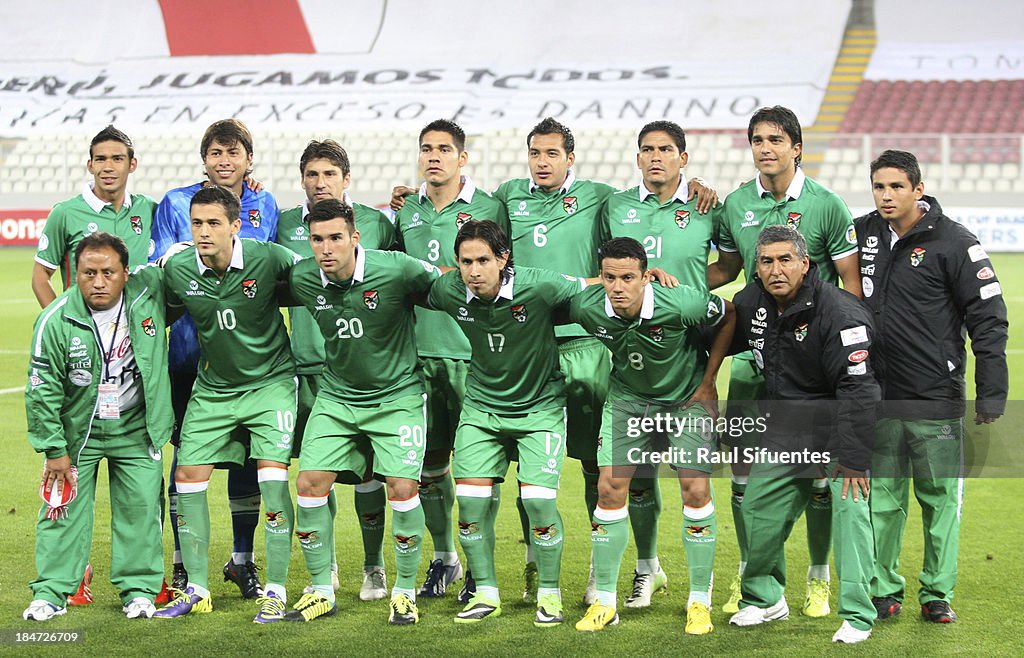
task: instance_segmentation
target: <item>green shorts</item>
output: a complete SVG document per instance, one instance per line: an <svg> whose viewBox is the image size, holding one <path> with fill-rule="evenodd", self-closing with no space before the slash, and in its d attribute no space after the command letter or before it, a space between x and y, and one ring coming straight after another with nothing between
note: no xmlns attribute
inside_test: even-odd
<svg viewBox="0 0 1024 658"><path fill-rule="evenodd" d="M557 489L565 453L565 410L561 406L522 414L496 414L483 411L467 405L463 409L456 436L452 470L455 479L478 478L489 478L499 482L503 481L510 462L518 456L518 480L523 483Z"/></svg>
<svg viewBox="0 0 1024 658"><path fill-rule="evenodd" d="M358 484L371 466L375 474L386 477L404 478L419 480L422 467L425 447L426 413L426 395L410 395L376 405L359 406L343 403L321 394L317 399L309 418L306 435L300 459L300 471L327 471L339 473L338 481L347 484Z"/></svg>
<svg viewBox="0 0 1024 658"><path fill-rule="evenodd" d="M600 429L601 409L607 396L611 369L611 353L597 338L579 338L559 344L559 366L565 377L567 421L567 455L578 460L593 462L597 459L597 441Z"/></svg>
<svg viewBox="0 0 1024 658"><path fill-rule="evenodd" d="M752 352L743 352L732 357L726 414L729 419L740 419L744 418L757 419L761 414L759 402L766 396L764 376L756 365ZM737 436L731 436L729 432L722 435L722 443L732 447L745 448L759 447L761 440L761 432L742 432ZM732 426L739 421L734 421L728 426Z"/></svg>
<svg viewBox="0 0 1024 658"><path fill-rule="evenodd" d="M653 468L667 463L675 468L710 473L713 465L712 456L716 449L715 442L714 422L701 405L683 408L680 403L657 403L644 400L607 400L602 413L602 435L598 450L598 464L603 467L633 465L643 467L638 472L652 471L646 475L653 475Z"/></svg>
<svg viewBox="0 0 1024 658"><path fill-rule="evenodd" d="M421 357L420 362L423 373L427 396L427 451L452 451L466 390L466 381L469 362L465 360L433 357Z"/></svg>
<svg viewBox="0 0 1024 658"><path fill-rule="evenodd" d="M256 460L265 460L288 464L291 457L295 423L297 381L293 378L276 381L244 392L217 392L206 388L197 381L186 409L177 460L179 465L242 465L248 456ZM244 440L246 433L235 431L240 428L248 430L249 440Z"/></svg>

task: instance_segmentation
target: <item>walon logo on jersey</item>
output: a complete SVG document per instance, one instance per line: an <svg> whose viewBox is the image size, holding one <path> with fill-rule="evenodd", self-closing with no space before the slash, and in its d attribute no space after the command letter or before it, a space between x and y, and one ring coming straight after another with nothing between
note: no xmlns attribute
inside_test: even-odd
<svg viewBox="0 0 1024 658"><path fill-rule="evenodd" d="M912 266L916 268L925 260L926 250L922 248L914 248L910 255L910 262Z"/></svg>
<svg viewBox="0 0 1024 658"><path fill-rule="evenodd" d="M573 196L568 196L563 198L563 208L566 213L571 215L577 211L578 207L577 198Z"/></svg>
<svg viewBox="0 0 1024 658"><path fill-rule="evenodd" d="M802 342L806 337L808 333L808 323L802 323L796 327L794 332L794 336L797 342Z"/></svg>
<svg viewBox="0 0 1024 658"><path fill-rule="evenodd" d="M675 210L675 222L677 226L681 229L685 229L689 223L690 219L690 215L689 211L681 209Z"/></svg>
<svg viewBox="0 0 1024 658"><path fill-rule="evenodd" d="M257 279L248 279L241 282L242 289L244 294L247 298L252 299L256 297L257 291Z"/></svg>
<svg viewBox="0 0 1024 658"><path fill-rule="evenodd" d="M470 213L458 212L456 218L456 226L461 228L464 223L472 219L472 215Z"/></svg>
<svg viewBox="0 0 1024 658"><path fill-rule="evenodd" d="M801 213L793 212L789 212L787 219L787 225L792 228L797 229L799 226L802 217Z"/></svg>
<svg viewBox="0 0 1024 658"><path fill-rule="evenodd" d="M259 228L262 220L261 213L259 209L250 209L248 212L248 217L251 224L254 228Z"/></svg>
<svg viewBox="0 0 1024 658"><path fill-rule="evenodd" d="M524 323L527 321L528 313L525 304L519 304L511 306L510 310L513 317L517 322Z"/></svg>
<svg viewBox="0 0 1024 658"><path fill-rule="evenodd" d="M140 216L130 216L130 224L132 229L136 234L141 235L142 233L142 221Z"/></svg>
<svg viewBox="0 0 1024 658"><path fill-rule="evenodd" d="M155 337L156 333L155 325L152 317L144 319L141 323L141 327L146 335L151 337Z"/></svg>
<svg viewBox="0 0 1024 658"><path fill-rule="evenodd" d="M685 527L687 535L697 538L709 537L711 534L710 525L689 525Z"/></svg>
<svg viewBox="0 0 1024 658"><path fill-rule="evenodd" d="M379 298L378 291L374 290L363 292L363 301L366 307L371 311L376 309L379 304Z"/></svg>
<svg viewBox="0 0 1024 658"><path fill-rule="evenodd" d="M648 331L649 337L655 342L661 343L664 338L664 332L663 327L659 326L649 326Z"/></svg>

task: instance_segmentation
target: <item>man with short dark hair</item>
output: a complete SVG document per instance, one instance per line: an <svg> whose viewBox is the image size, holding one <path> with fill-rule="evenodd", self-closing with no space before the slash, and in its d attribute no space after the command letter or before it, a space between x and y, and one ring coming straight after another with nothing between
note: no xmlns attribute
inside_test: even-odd
<svg viewBox="0 0 1024 658"><path fill-rule="evenodd" d="M964 328L969 336L975 360L976 424L992 423L1004 412L1008 390L1006 347L1008 332L1007 310L998 278L983 247L967 229L945 216L936 198L927 196L916 156L905 151L887 150L871 163L870 172L876 210L856 221L861 251L864 298L878 323L878 366L886 402L877 429L871 509L877 559L870 592L880 621L900 614L905 593L905 580L899 573L899 557L909 508L908 485L912 474L915 496L921 507L924 530L924 558L918 594L922 617L929 622L950 623L958 619L950 606L957 575L958 544L963 491L962 468L967 360Z"/></svg>
<svg viewBox="0 0 1024 658"><path fill-rule="evenodd" d="M171 435L170 387L166 366L166 321L161 272L156 268L142 268L129 276L129 251L122 238L97 230L78 241L74 256L75 284L46 308L36 321L25 397L28 435L34 449L45 454L42 491L46 501L39 513L36 536L37 579L31 583L33 600L22 616L27 620L44 621L63 614L88 559L92 536L96 481L100 459L108 460L111 507L111 582L119 591L125 614L130 618L151 617L162 580L161 514L162 448Z"/></svg>
<svg viewBox="0 0 1024 658"><path fill-rule="evenodd" d="M757 278L733 298L737 315L733 351L752 349L754 362L766 382L763 441L757 450L769 458L753 460L741 512L748 532L747 563L743 574L740 610L729 619L732 625L751 626L788 618L789 609L784 596L786 577L784 544L809 498L815 494L815 480L827 476L832 495L831 526L839 582L839 615L844 621L831 640L840 643L857 643L869 638L875 614L868 594L873 554L868 495L875 406L881 395L871 365L873 330L870 314L855 296L821 280L809 257L805 237L792 226L776 225L763 229L756 242Z"/></svg>

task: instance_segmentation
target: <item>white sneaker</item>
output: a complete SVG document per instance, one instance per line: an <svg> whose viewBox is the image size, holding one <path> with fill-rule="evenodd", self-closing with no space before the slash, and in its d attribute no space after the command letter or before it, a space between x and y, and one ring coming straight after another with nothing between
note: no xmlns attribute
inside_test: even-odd
<svg viewBox="0 0 1024 658"><path fill-rule="evenodd" d="M583 598L583 604L587 606L592 605L598 601L596 586L596 580L593 566L591 563L589 576L585 591Z"/></svg>
<svg viewBox="0 0 1024 658"><path fill-rule="evenodd" d="M767 608L762 608L754 606L749 606L742 608L730 618L729 623L735 625L743 627L759 625L765 622L788 619L789 615L789 609L786 601L783 596L777 603Z"/></svg>
<svg viewBox="0 0 1024 658"><path fill-rule="evenodd" d="M868 639L871 634L871 630L859 630L852 626L848 621L844 621L841 626L832 638L832 643L843 643L850 644L862 642Z"/></svg>
<svg viewBox="0 0 1024 658"><path fill-rule="evenodd" d="M633 587L631 595L625 600L625 607L630 608L643 608L651 606L651 598L654 592L667 588L668 580L667 575L661 567L655 574L639 574L634 571Z"/></svg>
<svg viewBox="0 0 1024 658"><path fill-rule="evenodd" d="M331 571L332 587L335 592L340 591L340 582L337 569L333 567ZM305 587L302 594L312 594L316 591L311 583Z"/></svg>
<svg viewBox="0 0 1024 658"><path fill-rule="evenodd" d="M23 613L23 620L46 621L58 616L64 615L67 608L59 607L45 600L33 600Z"/></svg>
<svg viewBox="0 0 1024 658"><path fill-rule="evenodd" d="M386 576L383 567L373 567L364 571L363 580L359 595L360 600L365 601L370 601L382 599L387 597Z"/></svg>
<svg viewBox="0 0 1024 658"><path fill-rule="evenodd" d="M128 619L145 618L151 618L156 611L154 603L150 600L144 597L136 597L130 601L127 605L123 606L123 611Z"/></svg>

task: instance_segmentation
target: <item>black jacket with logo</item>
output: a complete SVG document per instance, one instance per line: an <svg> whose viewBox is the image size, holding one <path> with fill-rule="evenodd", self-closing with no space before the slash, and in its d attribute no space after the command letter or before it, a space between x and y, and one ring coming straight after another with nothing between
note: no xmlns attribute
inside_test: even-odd
<svg viewBox="0 0 1024 658"><path fill-rule="evenodd" d="M781 315L774 299L756 278L734 297L737 316L732 351L753 350L755 362L765 376L767 408L772 412L766 436L783 437L782 441L795 440L803 431L788 428L813 426L815 449L827 449L845 467L864 471L870 466L874 437L875 406L880 397L880 388L875 378L870 359L873 331L869 312L855 296L821 280L816 266L812 264L794 301Z"/></svg>
<svg viewBox="0 0 1024 658"><path fill-rule="evenodd" d="M929 207L920 221L891 247L890 226L876 211L854 220L861 254L861 271L866 305L871 309L876 329L876 365L886 401L937 401L943 404L916 405L915 416L927 418L953 418L964 414L966 357L965 331L970 334L975 360L975 379L979 413L1003 414L1008 391L1006 348L1008 329L1007 311L999 283L986 252L970 231L943 215L937 200L926 195L922 200ZM887 404L887 412L898 405Z"/></svg>

